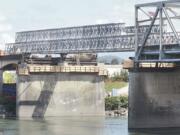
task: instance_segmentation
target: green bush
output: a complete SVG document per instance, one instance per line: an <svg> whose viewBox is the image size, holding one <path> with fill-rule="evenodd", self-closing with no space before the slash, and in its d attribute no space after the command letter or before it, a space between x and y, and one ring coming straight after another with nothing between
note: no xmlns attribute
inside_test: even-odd
<svg viewBox="0 0 180 135"><path fill-rule="evenodd" d="M111 92L113 88L114 89L119 89L124 87L128 85L128 83L123 81L116 81L106 80L105 83L105 89L107 92Z"/></svg>
<svg viewBox="0 0 180 135"><path fill-rule="evenodd" d="M14 72L5 71L4 73L3 71L3 83L16 83L16 73Z"/></svg>
<svg viewBox="0 0 180 135"><path fill-rule="evenodd" d="M121 81L128 82L128 72L125 70L123 70L119 73L114 73L113 77L109 78L113 81Z"/></svg>
<svg viewBox="0 0 180 135"><path fill-rule="evenodd" d="M128 106L128 97L126 96L119 96L115 97L106 97L105 100L105 110L116 110L120 108L120 107L125 108L129 107Z"/></svg>

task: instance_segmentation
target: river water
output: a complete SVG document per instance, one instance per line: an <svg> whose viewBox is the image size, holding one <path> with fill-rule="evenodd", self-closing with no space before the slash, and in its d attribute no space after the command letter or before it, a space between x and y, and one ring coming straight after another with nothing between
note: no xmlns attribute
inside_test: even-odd
<svg viewBox="0 0 180 135"><path fill-rule="evenodd" d="M127 118L122 117L120 118L115 118L95 117L61 117L57 118L49 118L45 120L8 120L0 119L0 135L180 135L180 130L178 129L167 129L143 131L128 131L127 124Z"/></svg>

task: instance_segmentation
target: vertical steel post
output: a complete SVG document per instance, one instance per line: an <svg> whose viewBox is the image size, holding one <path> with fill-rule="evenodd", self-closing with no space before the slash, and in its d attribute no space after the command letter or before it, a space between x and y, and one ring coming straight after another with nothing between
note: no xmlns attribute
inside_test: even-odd
<svg viewBox="0 0 180 135"><path fill-rule="evenodd" d="M157 8L154 16L149 27L147 32L145 33L145 37L144 38L141 46L140 47L139 49L138 47L138 51L136 55L136 59L134 60L138 61L142 51L146 43L151 32L152 28L153 27L156 20L157 16L159 12L159 8Z"/></svg>
<svg viewBox="0 0 180 135"><path fill-rule="evenodd" d="M138 32L139 28L138 17L138 9L140 8L136 7L135 8L135 58L136 62L138 59L137 55L138 51Z"/></svg>
<svg viewBox="0 0 180 135"><path fill-rule="evenodd" d="M163 37L163 17L162 12L163 8L162 10L163 6L163 3L161 6L160 4L159 11L160 9L159 14L159 18L160 32L160 40L159 53L159 60L163 59L162 58L162 55L163 51L162 53L163 49L163 45L162 41Z"/></svg>

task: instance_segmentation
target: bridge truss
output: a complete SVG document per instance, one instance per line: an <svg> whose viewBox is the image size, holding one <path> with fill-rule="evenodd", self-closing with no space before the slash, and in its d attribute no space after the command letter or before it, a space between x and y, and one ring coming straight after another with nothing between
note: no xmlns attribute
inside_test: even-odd
<svg viewBox="0 0 180 135"><path fill-rule="evenodd" d="M177 22L180 18L180 1L178 0L166 1L143 4L135 5L135 53L136 51L135 60L137 62L179 62L180 60L180 47L179 43L180 43L179 37L180 35L177 31ZM153 34L152 29L154 25L159 25L160 31L159 29L158 38L158 42L154 45L152 41L149 46L149 39ZM138 32L138 28L145 24L150 26L149 27L147 31L143 34L144 36L142 37L142 33ZM170 36L172 39L172 43L170 43L166 42L167 38L166 36L169 32L172 35ZM168 29L168 32L164 32L164 24L166 24Z"/></svg>
<svg viewBox="0 0 180 135"><path fill-rule="evenodd" d="M126 27L121 23L112 23L114 24L109 24L95 25L75 27L65 28L54 29L42 30L30 31L20 32L16 33L15 43L10 43L6 44L6 52L9 54L30 53L41 54L74 53L89 53L96 52L94 53L101 52L117 52L130 51L134 51L135 37L134 35L135 31L134 26L130 26ZM156 44L159 42L157 37L160 30L158 25L154 25L152 29L153 34L148 40L149 44ZM174 42L173 38L171 33L166 33L165 37L167 45ZM147 31L149 26L148 25L144 25L139 27L139 32L143 34L143 33ZM165 25L164 28L165 33Z"/></svg>
<svg viewBox="0 0 180 135"><path fill-rule="evenodd" d="M170 62L175 61L180 61L180 52L179 39L180 33L177 32L172 20L176 20L180 19L180 15L178 15L176 9L180 9L180 1L167 1L165 2L158 2L145 4L135 5L135 26L127 26L123 23L116 23L84 26L64 28L54 29L41 30L18 32L16 34L15 43L10 43L6 44L6 52L9 54L20 54L24 53L43 54L58 54L81 53L88 53L109 52L113 52L136 51L135 62L162 62L166 61Z"/></svg>

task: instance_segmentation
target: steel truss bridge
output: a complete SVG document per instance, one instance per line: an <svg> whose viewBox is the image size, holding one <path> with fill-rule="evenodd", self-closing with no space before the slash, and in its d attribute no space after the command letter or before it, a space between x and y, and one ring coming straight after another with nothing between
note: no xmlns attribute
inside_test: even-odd
<svg viewBox="0 0 180 135"><path fill-rule="evenodd" d="M166 1L164 2L158 2L145 4L135 5L135 26L127 26L123 23L116 23L84 26L64 28L54 29L41 30L18 32L16 34L15 43L7 43L5 49L8 54L21 54L25 53L42 54L57 54L80 53L86 53L111 52L115 52L136 51L135 60L137 62L145 61L148 62L180 61L180 52L179 41L180 33L177 32L173 24L172 19L180 19L180 16L174 13L173 8L180 8L180 1ZM150 13L145 9L150 7L153 12ZM171 29L171 31L167 30L168 25Z"/></svg>

